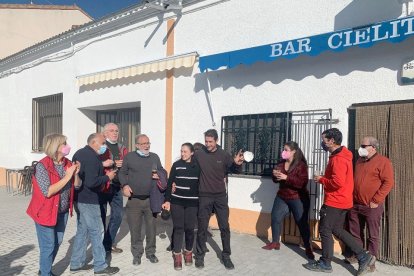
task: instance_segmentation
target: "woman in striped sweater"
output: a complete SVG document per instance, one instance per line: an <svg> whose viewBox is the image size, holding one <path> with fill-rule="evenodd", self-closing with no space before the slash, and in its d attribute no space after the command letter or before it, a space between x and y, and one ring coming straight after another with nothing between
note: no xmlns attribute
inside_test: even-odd
<svg viewBox="0 0 414 276"><path fill-rule="evenodd" d="M198 205L198 192L200 169L198 164L192 159L194 152L194 146L190 143L184 143L181 148L181 159L175 162L171 169L167 189L165 196L165 203L162 205L163 209L170 210L173 222L173 229L172 244L174 244L173 251L174 269L178 270L182 270L182 252L181 254L184 233L185 235L184 262L188 266L192 264L192 251L194 239L194 230L197 219ZM173 182L176 190L172 193Z"/></svg>

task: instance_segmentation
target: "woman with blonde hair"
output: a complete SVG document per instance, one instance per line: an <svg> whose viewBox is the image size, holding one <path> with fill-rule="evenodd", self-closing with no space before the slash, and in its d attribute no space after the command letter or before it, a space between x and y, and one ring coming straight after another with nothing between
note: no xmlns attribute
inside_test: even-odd
<svg viewBox="0 0 414 276"><path fill-rule="evenodd" d="M69 209L72 216L72 208L74 188L80 186L80 179L78 175L80 167L79 161L74 164L66 157L69 153L71 148L66 141L66 136L59 134L49 134L43 138L43 148L46 156L38 162L35 168L35 172L32 178L33 191L32 198L27 210L27 214L34 220L37 234L40 252L39 266L40 265L39 275L45 276L54 275L51 271L52 265L62 241L68 217Z"/></svg>

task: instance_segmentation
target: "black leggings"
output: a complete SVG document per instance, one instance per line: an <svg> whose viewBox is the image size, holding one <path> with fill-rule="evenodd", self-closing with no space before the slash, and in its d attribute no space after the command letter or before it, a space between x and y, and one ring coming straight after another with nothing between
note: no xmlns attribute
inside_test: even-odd
<svg viewBox="0 0 414 276"><path fill-rule="evenodd" d="M180 253L182 249L183 238L185 232L185 249L188 251L192 251L194 240L194 230L197 219L197 215L198 207L178 205L179 204L171 204L171 212L173 223L173 237L172 235L173 251L176 253Z"/></svg>

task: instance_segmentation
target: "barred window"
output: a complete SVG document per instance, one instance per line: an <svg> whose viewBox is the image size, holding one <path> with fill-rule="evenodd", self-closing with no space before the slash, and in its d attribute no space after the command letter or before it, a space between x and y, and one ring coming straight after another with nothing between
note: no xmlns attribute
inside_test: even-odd
<svg viewBox="0 0 414 276"><path fill-rule="evenodd" d="M140 108L134 108L111 110L97 111L97 131L99 132L103 131L104 124L112 122L117 124L119 128L119 136L118 141L128 148L129 152L135 149L135 136L140 133Z"/></svg>
<svg viewBox="0 0 414 276"><path fill-rule="evenodd" d="M290 126L289 122L291 117L291 113L286 112L282 113L274 113L228 116L222 118L222 140L224 150L235 154L241 149L244 151L250 151L254 153L255 157L252 162L243 164L242 173L249 175L270 175L273 168L280 158L280 153L284 143L290 139Z"/></svg>
<svg viewBox="0 0 414 276"><path fill-rule="evenodd" d="M55 133L62 134L62 115L63 93L37 98L33 98L32 103L32 150L36 152L43 151L43 147L42 142L44 137L48 134Z"/></svg>

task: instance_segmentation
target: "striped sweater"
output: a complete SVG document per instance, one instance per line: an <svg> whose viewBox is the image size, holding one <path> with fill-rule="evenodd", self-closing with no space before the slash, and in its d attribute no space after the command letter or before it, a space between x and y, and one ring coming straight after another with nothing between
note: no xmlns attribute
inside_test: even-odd
<svg viewBox="0 0 414 276"><path fill-rule="evenodd" d="M173 204L178 204L184 206L198 206L199 182L200 169L198 164L193 161L188 163L180 159L174 163L171 169L166 193L165 194L165 201L169 201ZM174 193L172 193L172 185L174 182L176 186L176 189Z"/></svg>

